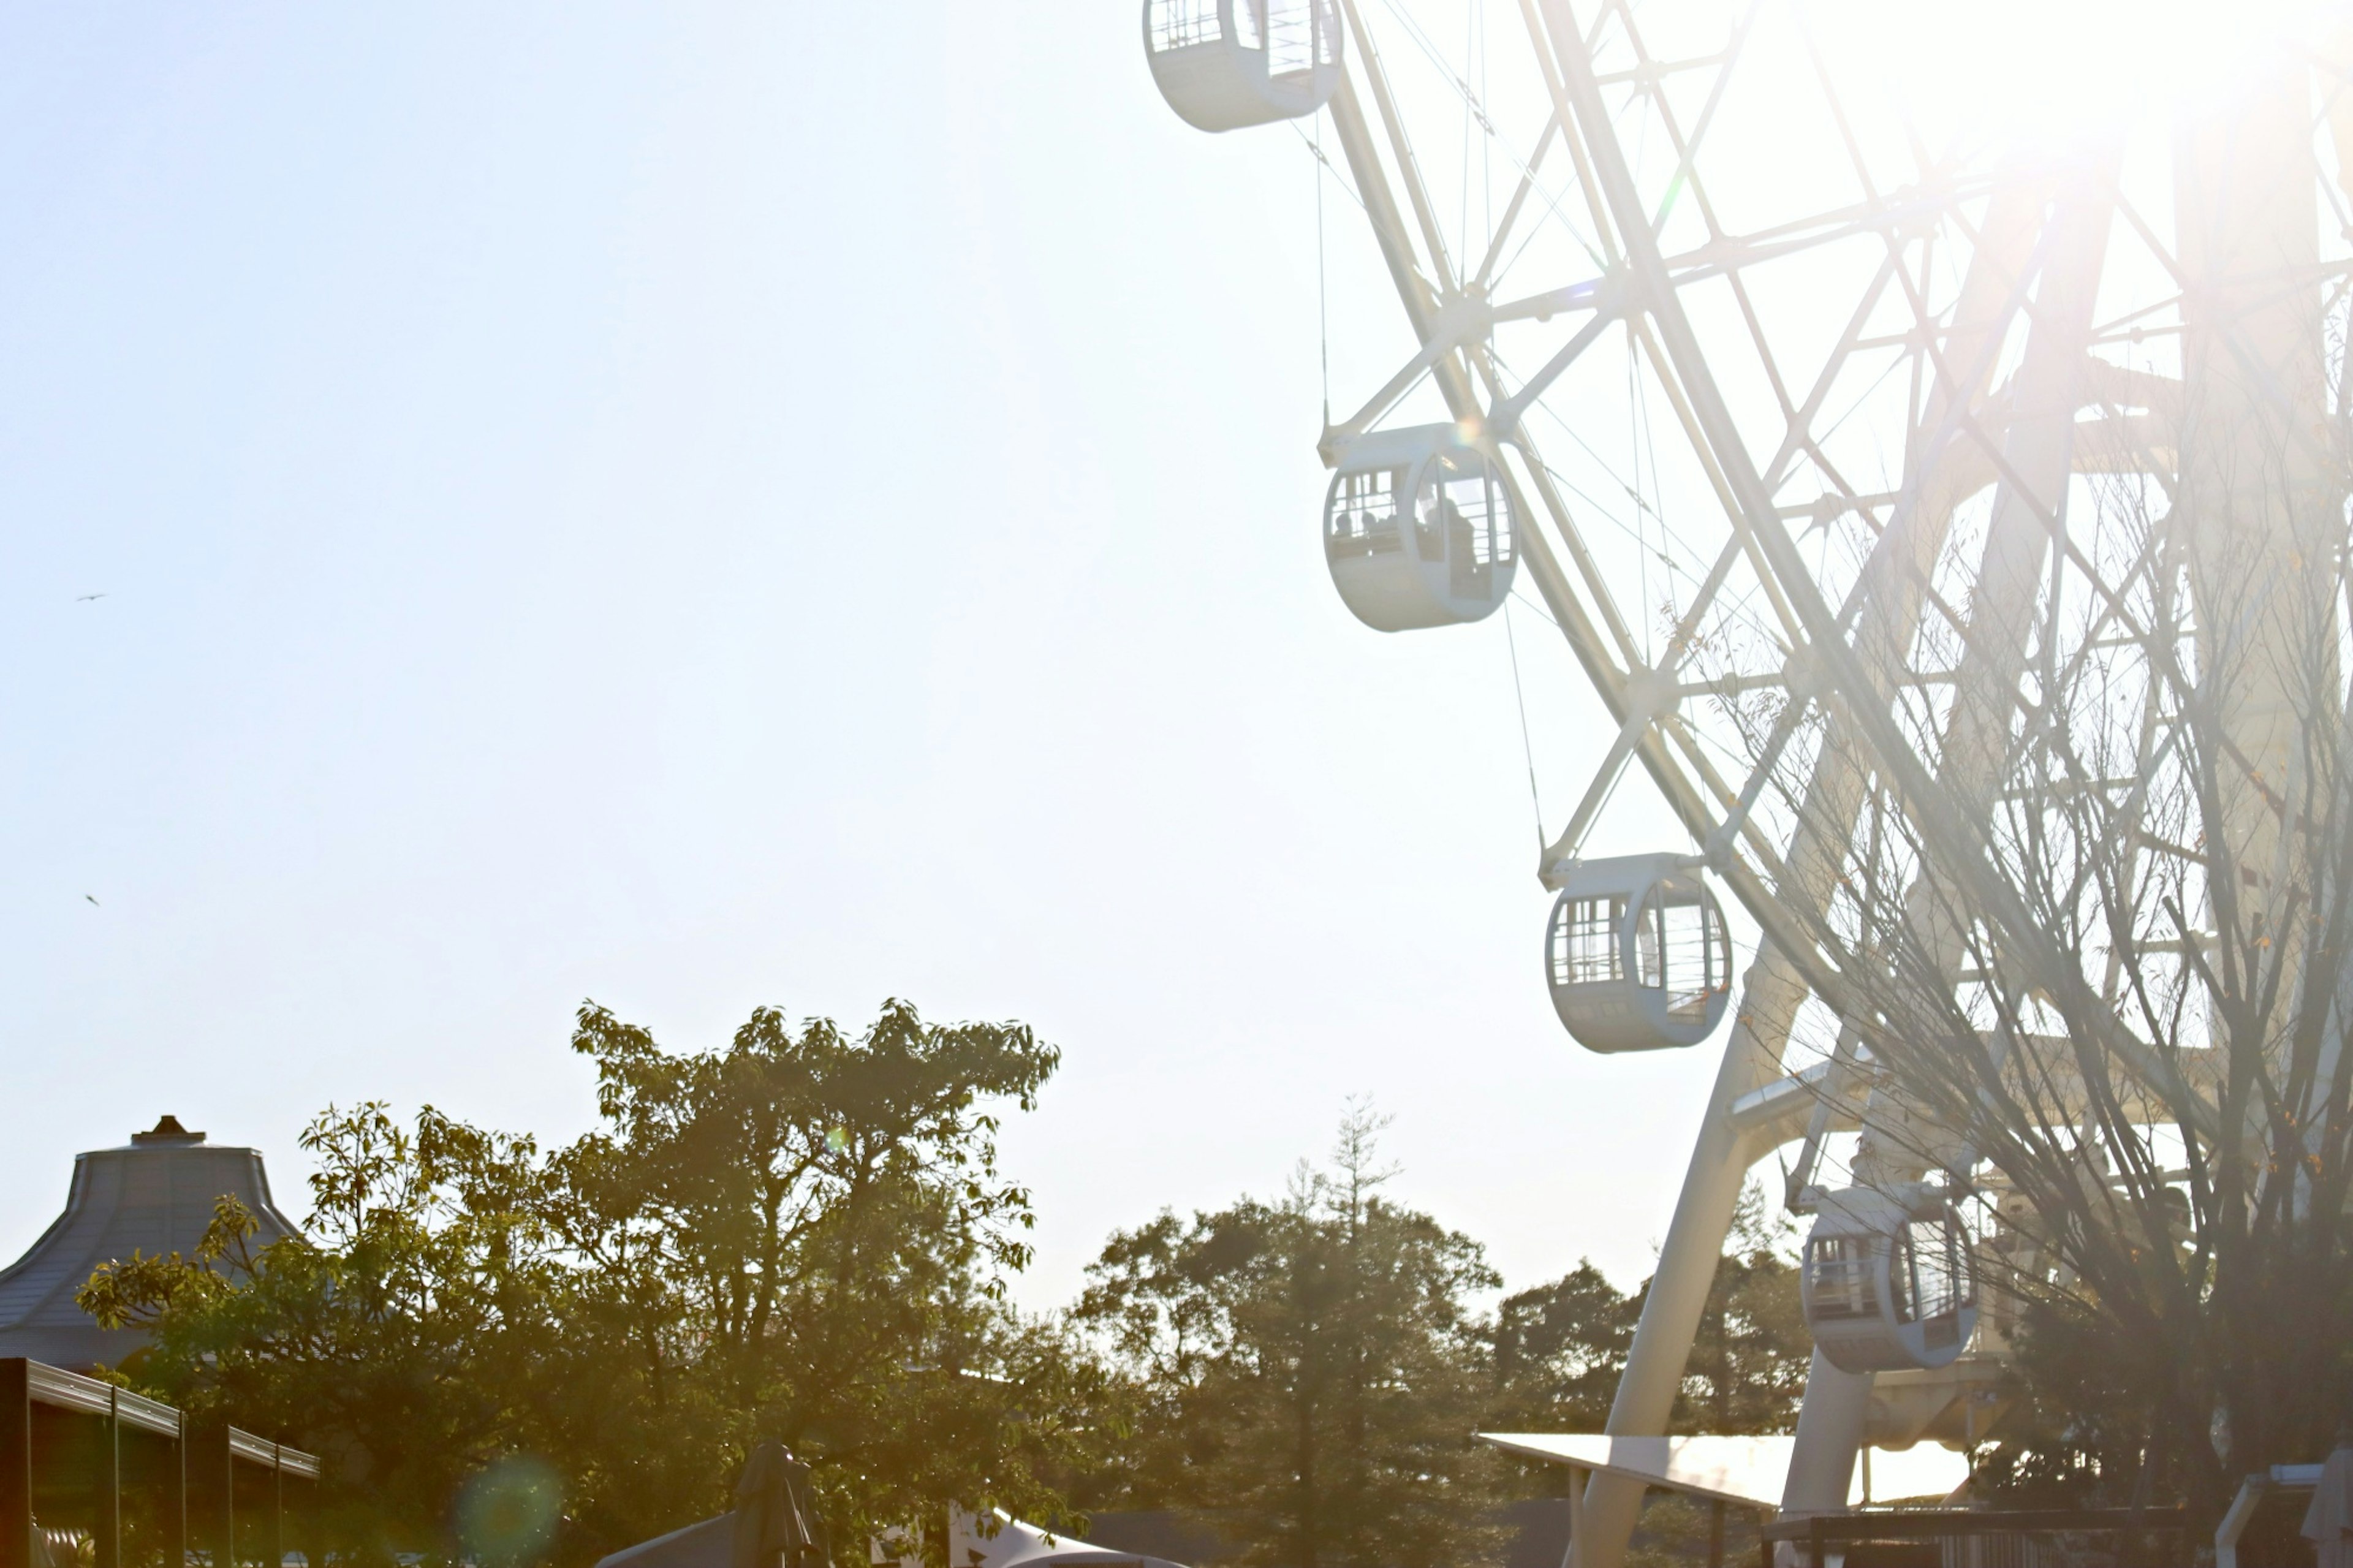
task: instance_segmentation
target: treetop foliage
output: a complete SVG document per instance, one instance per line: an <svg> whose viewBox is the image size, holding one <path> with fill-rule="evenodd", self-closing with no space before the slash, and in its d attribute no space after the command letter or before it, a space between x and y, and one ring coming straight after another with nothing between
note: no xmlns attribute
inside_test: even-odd
<svg viewBox="0 0 2353 1568"><path fill-rule="evenodd" d="M1377 1194L1388 1174L1372 1163L1377 1122L1359 1109L1345 1121L1330 1171L1302 1166L1279 1201L1250 1200L1181 1223L1171 1214L1110 1240L1073 1318L1099 1331L1141 1383L1145 1407L1131 1492L1164 1503L1224 1510L1249 1562L1311 1567L1377 1563L1415 1568L1453 1560L1478 1546L1493 1459L1472 1442L1485 1402L1483 1327L1470 1300L1501 1284L1476 1242Z"/></svg>
<svg viewBox="0 0 2353 1568"><path fill-rule="evenodd" d="M451 1504L468 1480L506 1455L536 1455L562 1477L567 1507L542 1553L577 1563L725 1509L733 1474L759 1438L776 1437L817 1468L838 1542L955 1504L1058 1521L1060 1497L1040 1478L1092 1437L1071 1414L1101 1405L1091 1364L1063 1352L1058 1330L1022 1319L1004 1304L1005 1276L1029 1260L1029 1194L997 1169L997 1105L1032 1106L1059 1057L1023 1025L934 1026L897 1001L860 1034L760 1009L723 1049L677 1054L593 1004L581 1008L572 1045L596 1064L600 1127L554 1152L426 1110L405 1126L378 1102L322 1113L301 1139L316 1163L306 1232L253 1251L251 1217L224 1205L195 1258L133 1258L98 1273L79 1299L102 1321L146 1326L153 1340L121 1369L132 1381L200 1415L224 1412L329 1459L328 1530L339 1552L370 1561L471 1551L452 1531Z"/></svg>
<svg viewBox="0 0 2353 1568"><path fill-rule="evenodd" d="M1352 1107L1326 1165L1301 1163L1282 1193L1184 1217L1166 1212L1111 1237L1068 1314L1027 1318L1008 1305L1007 1282L1030 1260L1030 1194L998 1168L1001 1110L1034 1105L1059 1057L1021 1025L931 1026L898 1001L859 1034L761 1008L720 1048L680 1054L594 1004L581 1008L571 1043L596 1068L598 1125L562 1147L473 1126L429 1107L405 1122L378 1101L322 1112L301 1135L314 1163L305 1230L259 1248L253 1216L224 1198L194 1257L134 1258L98 1270L78 1300L103 1322L149 1331L120 1375L202 1418L230 1418L325 1458L324 1542L340 1562L576 1565L723 1510L746 1454L772 1438L806 1461L839 1561L863 1562L867 1541L892 1537L944 1568L949 1509L1079 1531L1082 1506L1197 1510L1245 1563L1295 1568L1434 1568L1488 1550L1495 1502L1556 1479L1514 1472L1472 1435L1512 1427L1598 1428L1641 1307L1586 1262L1557 1282L1506 1298L1478 1242L1390 1196L1373 1113ZM1679 1419L1736 1431L1784 1424L1805 1362L1790 1272L1751 1204L1746 1244L1726 1259Z"/></svg>

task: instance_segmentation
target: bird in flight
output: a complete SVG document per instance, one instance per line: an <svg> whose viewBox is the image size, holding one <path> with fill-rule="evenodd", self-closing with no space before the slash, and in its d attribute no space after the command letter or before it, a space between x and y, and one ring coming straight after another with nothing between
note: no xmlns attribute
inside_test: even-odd
<svg viewBox="0 0 2353 1568"><path fill-rule="evenodd" d="M91 895L85 894L86 900L90 902L95 907L101 907L97 900Z"/></svg>
<svg viewBox="0 0 2353 1568"><path fill-rule="evenodd" d="M78 595L75 602L90 602L108 596L105 593L96 593Z"/></svg>

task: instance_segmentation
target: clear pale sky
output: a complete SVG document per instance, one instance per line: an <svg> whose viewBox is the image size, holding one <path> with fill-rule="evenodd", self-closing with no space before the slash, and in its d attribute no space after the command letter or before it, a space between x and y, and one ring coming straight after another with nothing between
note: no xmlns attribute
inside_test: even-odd
<svg viewBox="0 0 2353 1568"><path fill-rule="evenodd" d="M165 1113L267 1152L282 1197L300 1209L299 1127L322 1105L375 1097L565 1139L590 1121L589 1078L565 1047L574 1008L594 997L680 1047L716 1045L758 1003L860 1023L890 994L940 1019L1020 1017L1064 1048L1064 1070L1005 1143L1041 1215L1027 1304L1065 1300L1110 1228L1278 1186L1360 1094L1392 1114L1399 1194L1482 1238L1514 1287L1592 1258L1627 1282L1648 1270L1720 1044L1640 1061L1584 1055L1554 1022L1541 984L1536 843L1504 624L1384 638L1347 616L1320 563L1315 228L1310 158L1287 128L1208 138L1177 122L1150 88L1130 0L1019 4L14 7L0 26L0 1255L27 1244L62 1203L71 1158ZM1516 631L1552 826L1579 788L1599 719L1548 628L1523 616ZM1343 279L1334 323L1397 333L1395 303ZM1330 236L1363 274L1370 240L1334 213Z"/></svg>

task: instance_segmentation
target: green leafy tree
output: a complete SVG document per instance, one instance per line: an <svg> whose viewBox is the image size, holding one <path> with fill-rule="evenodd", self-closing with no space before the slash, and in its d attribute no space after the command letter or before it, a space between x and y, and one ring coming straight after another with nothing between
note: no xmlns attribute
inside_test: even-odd
<svg viewBox="0 0 2353 1568"><path fill-rule="evenodd" d="M1588 1259L1557 1280L1507 1296L1500 1305L1493 1331L1495 1394L1486 1426L1498 1431L1599 1432L1603 1426L1639 1317L1640 1299L1623 1294Z"/></svg>
<svg viewBox="0 0 2353 1568"><path fill-rule="evenodd" d="M197 1258L135 1258L95 1276L81 1300L102 1321L147 1326L152 1344L122 1370L139 1384L200 1412L222 1411L323 1452L332 1463L335 1540L362 1558L411 1552L582 1561L728 1507L728 1487L751 1445L776 1436L810 1463L838 1543L938 1512L947 1502L1057 1521L1065 1510L1048 1478L1082 1468L1105 1379L1067 1334L1009 1310L1005 1280L1028 1261L1029 1194L997 1170L997 1106L1032 1107L1058 1057L1021 1025L932 1026L895 1001L860 1035L761 1009L719 1050L674 1055L600 1007L583 1007L573 1046L596 1064L600 1127L546 1156L529 1141L471 1129L428 1109L407 1130L378 1104L322 1116L303 1140L319 1163L306 1232L256 1252L249 1217L224 1207ZM546 1542L485 1549L450 1526L519 1511L481 1502L520 1455L562 1490L568 1526Z"/></svg>
<svg viewBox="0 0 2353 1568"><path fill-rule="evenodd" d="M375 1103L322 1114L303 1133L301 1145L317 1159L306 1229L256 1252L254 1219L232 1198L222 1199L195 1258L134 1258L100 1269L77 1298L101 1323L146 1327L152 1341L121 1369L133 1382L208 1419L230 1419L321 1452L328 1462L322 1507L328 1534L343 1550L374 1561L439 1546L443 1517L469 1475L533 1437L529 1402L533 1375L550 1350L560 1272L533 1210L544 1181L530 1141L482 1133L427 1109L407 1130Z"/></svg>
<svg viewBox="0 0 2353 1568"><path fill-rule="evenodd" d="M1791 1236L1786 1219L1769 1213L1762 1187L1751 1184L1742 1194L1724 1255L1719 1261L1671 1421L1675 1431L1722 1434L1764 1434L1793 1430L1811 1360L1812 1340L1804 1323Z"/></svg>
<svg viewBox="0 0 2353 1568"><path fill-rule="evenodd" d="M630 1388L582 1392L584 1427L605 1429L617 1397L646 1419L603 1453L620 1468L595 1491L615 1512L608 1534L642 1530L641 1481L682 1465L723 1479L712 1458L772 1436L816 1465L846 1531L934 1512L944 1500L1056 1519L1061 1508L1014 1451L1074 1435L1046 1383L1062 1375L1039 1331L1016 1324L1002 1302L1006 1277L1029 1262L1029 1194L997 1169L995 1103L1030 1108L1059 1057L1021 1026L930 1026L897 1003L857 1039L820 1019L796 1030L773 1008L755 1013L723 1051L680 1057L602 1009L583 1009L574 1047L596 1061L603 1127L561 1154L566 1241L599 1267L585 1313L629 1347Z"/></svg>
<svg viewBox="0 0 2353 1568"><path fill-rule="evenodd" d="M1219 1523L1250 1562L1297 1568L1423 1568L1482 1550L1495 1467L1472 1439L1487 1391L1483 1324L1471 1302L1499 1283L1475 1242L1378 1194L1390 1173L1374 1163L1377 1120L1356 1109L1344 1122L1331 1171L1301 1170L1280 1202L1248 1201L1184 1222L1169 1215L1110 1239L1074 1316L1099 1334L1142 1389L1136 1423L1148 1433L1127 1482L1130 1502L1217 1509Z"/></svg>
<svg viewBox="0 0 2353 1568"><path fill-rule="evenodd" d="M1786 1220L1769 1213L1763 1189L1752 1184L1741 1195L1725 1252L1719 1262L1671 1421L1675 1431L1758 1435L1792 1429L1810 1362L1812 1342L1803 1322L1792 1237ZM1594 1433L1603 1429L1649 1286L1620 1293L1588 1259L1559 1279L1504 1298L1493 1324L1494 1394L1486 1423L1489 1429Z"/></svg>

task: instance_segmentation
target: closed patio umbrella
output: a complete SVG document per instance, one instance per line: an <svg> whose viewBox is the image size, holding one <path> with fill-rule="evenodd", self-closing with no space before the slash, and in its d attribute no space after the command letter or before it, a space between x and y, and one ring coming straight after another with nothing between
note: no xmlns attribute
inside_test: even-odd
<svg viewBox="0 0 2353 1568"><path fill-rule="evenodd" d="M752 1452L736 1488L730 1568L824 1568L828 1557L822 1527L814 1510L807 1467L795 1459L781 1444L772 1440L760 1443Z"/></svg>

